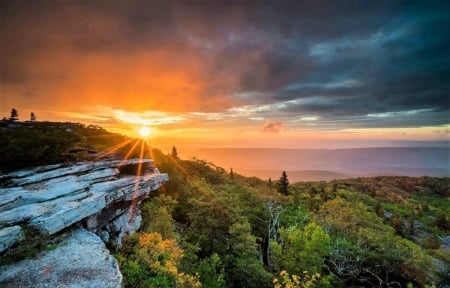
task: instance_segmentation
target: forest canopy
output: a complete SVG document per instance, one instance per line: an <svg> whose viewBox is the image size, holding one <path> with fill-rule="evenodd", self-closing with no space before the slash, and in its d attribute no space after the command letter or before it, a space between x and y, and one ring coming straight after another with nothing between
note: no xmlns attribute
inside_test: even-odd
<svg viewBox="0 0 450 288"><path fill-rule="evenodd" d="M154 149L153 155L160 170L169 174L171 179L159 193L143 205L143 225L138 235L129 238L126 247L119 252L119 258L127 287L195 287L200 284L204 287L433 287L437 287L449 281L448 276L450 257L448 242L442 241L449 238L449 178L374 177L322 182L304 182L288 184L287 195L278 191L271 182L252 177L244 177L233 171L229 172L206 161L197 159L183 160ZM143 246L140 237L155 233L178 248L182 255L173 264L176 268L177 273L168 274L152 268L155 263L149 263L153 251L143 256L134 248ZM173 253L169 253L161 259L171 259ZM186 286L186 275L190 275L190 284Z"/></svg>
<svg viewBox="0 0 450 288"><path fill-rule="evenodd" d="M449 282L450 260L450 178L373 177L330 181L289 183L287 173L280 171L280 179L276 181L241 176L238 171L223 169L203 159L182 160L174 146L171 153L165 154L158 149L144 150L143 158L153 158L159 170L169 175L170 181L142 205L142 224L139 232L129 236L116 254L126 287L353 287L441 287ZM0 124L0 170L6 172L38 165L96 159L100 156L122 157L134 145L129 138L106 131L100 127L71 123L36 122L32 123L5 122ZM88 157L92 150L96 157ZM137 151L131 157L139 156Z"/></svg>

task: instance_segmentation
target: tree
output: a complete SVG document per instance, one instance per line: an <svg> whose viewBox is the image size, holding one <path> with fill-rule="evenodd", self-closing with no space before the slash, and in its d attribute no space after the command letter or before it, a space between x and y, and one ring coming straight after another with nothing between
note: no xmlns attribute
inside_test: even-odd
<svg viewBox="0 0 450 288"><path fill-rule="evenodd" d="M330 236L324 231L322 227L312 221L302 229L297 228L293 226L280 229L280 244L272 241L273 255L272 253L274 268L277 269L285 268L290 273L298 275L302 275L303 271L307 271L310 273L320 273L324 265L327 256L331 249L331 243Z"/></svg>
<svg viewBox="0 0 450 288"><path fill-rule="evenodd" d="M175 146L173 146L171 154L172 157L176 159L178 158L178 154L177 150Z"/></svg>
<svg viewBox="0 0 450 288"><path fill-rule="evenodd" d="M388 283L394 280L400 283L399 287L404 287L407 282L413 280L422 288L426 282L426 275L430 275L430 278L435 277L432 272L434 268L431 262L431 258L427 255L414 243L395 234L394 229L384 224L382 219L376 216L364 203L357 201L349 201L342 198L337 198L324 203L316 215L318 223L326 227L331 239L331 250L326 260L328 269L349 286L356 287L355 283L372 283L361 287L392 287ZM401 217L398 212L394 212L390 220L395 219L395 225L401 229Z"/></svg>
<svg viewBox="0 0 450 288"><path fill-rule="evenodd" d="M200 288L201 284L198 279L198 275L190 275L179 271L178 266L184 254L183 250L174 239L164 239L158 232L146 233L132 235L126 239L122 252L118 259L121 270L125 277L125 287L136 287L140 288L161 287Z"/></svg>
<svg viewBox="0 0 450 288"><path fill-rule="evenodd" d="M395 230L399 235L403 235L403 233L402 229L403 223L401 215L398 212L394 211L389 221L390 224Z"/></svg>
<svg viewBox="0 0 450 288"><path fill-rule="evenodd" d="M406 232L409 236L414 235L414 216L415 218L414 212L413 212L408 215L407 222Z"/></svg>
<svg viewBox="0 0 450 288"><path fill-rule="evenodd" d="M36 122L36 117L34 113L35 112L31 112L30 117L30 121L34 122L35 120Z"/></svg>
<svg viewBox="0 0 450 288"><path fill-rule="evenodd" d="M14 108L12 108L11 113L10 120L15 121L19 119L18 116L19 116L18 111Z"/></svg>
<svg viewBox="0 0 450 288"><path fill-rule="evenodd" d="M374 208L375 212L379 217L383 218L384 216L384 212L381 204L379 200L377 199L375 203L374 204Z"/></svg>
<svg viewBox="0 0 450 288"><path fill-rule="evenodd" d="M318 193L317 189L315 187L311 187L309 190L309 194L310 198L314 198Z"/></svg>
<svg viewBox="0 0 450 288"><path fill-rule="evenodd" d="M436 217L435 221L435 225L439 228L446 230L450 230L450 221L448 220L447 219L446 214L442 212L439 212Z"/></svg>
<svg viewBox="0 0 450 288"><path fill-rule="evenodd" d="M269 191L271 194L272 190L272 187L273 185L271 177L270 179L269 177L268 182Z"/></svg>
<svg viewBox="0 0 450 288"><path fill-rule="evenodd" d="M178 236L175 230L175 222L173 218L172 219L172 214L178 202L170 196L167 196L163 195L154 198L150 201L145 201L141 207L142 217L142 231L146 233L154 232L158 232L165 239L177 239Z"/></svg>
<svg viewBox="0 0 450 288"><path fill-rule="evenodd" d="M270 244L274 243L278 244L280 241L279 237L280 221L281 216L285 210L281 205L271 201L265 204L269 213L269 216L267 230L268 247L266 248L265 255L266 260L268 268L271 270L273 269L271 251L272 248Z"/></svg>
<svg viewBox="0 0 450 288"><path fill-rule="evenodd" d="M284 171L283 170L282 175L277 183L277 190L279 193L284 195L288 195L288 188L289 182L287 176L286 171Z"/></svg>
<svg viewBox="0 0 450 288"><path fill-rule="evenodd" d="M226 270L230 272L229 275L228 283L232 283L232 287L268 287L272 275L265 270L258 256L258 250L257 239L251 232L251 226L244 218L242 222L237 222L230 226L228 233L229 237L228 245L229 249L228 254L225 258L228 260Z"/></svg>
<svg viewBox="0 0 450 288"><path fill-rule="evenodd" d="M313 284L320 279L320 274L316 273L311 276L308 274L303 273L304 275L299 276L294 274L290 275L286 270L282 270L279 274L279 276L278 277L273 279L274 288L302 288L317 287Z"/></svg>
<svg viewBox="0 0 450 288"><path fill-rule="evenodd" d="M233 168L230 168L230 170L229 175L231 180L234 180L234 173Z"/></svg>

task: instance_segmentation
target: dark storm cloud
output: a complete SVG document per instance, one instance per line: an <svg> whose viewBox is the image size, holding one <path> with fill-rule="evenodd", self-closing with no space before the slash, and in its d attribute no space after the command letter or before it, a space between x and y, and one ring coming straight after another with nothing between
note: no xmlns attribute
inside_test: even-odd
<svg viewBox="0 0 450 288"><path fill-rule="evenodd" d="M196 94L204 99L217 94L245 105L261 105L296 100L277 111L290 116L316 115L325 120L349 122L356 120L364 127L392 127L436 125L448 124L450 80L450 4L446 1L262 1L48 1L41 3L33 1L3 1L1 5L1 42L7 44L0 47L1 85L38 82L44 95L47 86L56 79L54 73L37 73L29 65L39 65L43 53L50 54L65 51L78 55L100 54L115 55L168 51L171 59L164 64L170 69L191 61L200 66L199 79L206 83ZM231 105L227 102L221 109L226 110ZM385 117L368 117L377 114Z"/></svg>
<svg viewBox="0 0 450 288"><path fill-rule="evenodd" d="M450 23L448 19L449 7L444 4L419 7L406 7L390 14L389 21L356 36L349 31L328 39L311 40L309 59L313 63L304 77L299 77L296 82L287 85L273 92L273 99L282 101L298 99L313 99L309 101L291 104L282 110L293 115L319 115L323 118L333 119L352 120L354 116L365 116L369 114L388 112L405 112L388 114L384 117L366 118L355 119L355 125L366 127L404 127L449 124L450 58L447 51L450 51ZM426 114L418 113L413 117L408 111L428 109ZM365 26L363 21L359 26Z"/></svg>

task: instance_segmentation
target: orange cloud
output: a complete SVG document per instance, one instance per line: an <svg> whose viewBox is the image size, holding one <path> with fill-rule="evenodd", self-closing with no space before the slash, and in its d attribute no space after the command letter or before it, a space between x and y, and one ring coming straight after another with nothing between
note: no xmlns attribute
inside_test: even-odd
<svg viewBox="0 0 450 288"><path fill-rule="evenodd" d="M262 128L262 131L268 133L278 133L282 130L283 126L283 123L280 121L269 121L265 123Z"/></svg>
<svg viewBox="0 0 450 288"><path fill-rule="evenodd" d="M148 31L150 37L144 33L135 35L129 24L122 21L114 14L102 14L94 13L85 7L56 4L39 15L25 9L14 19L5 24L7 33L0 38L7 43L0 51L3 55L0 83L1 94L5 105L19 106L24 104L43 109L62 109L72 111L84 106L104 105L130 111L156 110L174 112L197 111L219 111L230 107L236 103L230 96L238 84L235 76L214 74L214 57L209 57L184 40L180 40L180 35L161 36L156 29ZM20 22L20 25L7 26L7 24Z"/></svg>

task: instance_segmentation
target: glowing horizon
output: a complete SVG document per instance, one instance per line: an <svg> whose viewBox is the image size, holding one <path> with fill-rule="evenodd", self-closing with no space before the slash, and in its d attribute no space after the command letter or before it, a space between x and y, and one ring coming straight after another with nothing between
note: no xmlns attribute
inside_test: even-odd
<svg viewBox="0 0 450 288"><path fill-rule="evenodd" d="M99 125L113 132L147 139L154 146L186 145L192 147L278 147L297 148L405 145L409 142L450 142L450 129L448 93L450 89L450 57L447 53L450 35L439 27L448 18L447 7L438 7L424 3L402 4L384 3L366 8L367 3L341 4L338 9L317 3L289 2L279 6L276 11L264 2L243 1L233 4L217 1L201 7L178 1L163 3L148 1L146 5L134 0L106 6L95 2L73 1L69 6L57 1L36 4L17 1L5 2L0 10L0 41L5 44L0 46L0 117L9 117L12 108L18 109L20 120L28 120L32 111L39 121L68 121ZM141 127L147 127L148 132L140 133Z"/></svg>
<svg viewBox="0 0 450 288"><path fill-rule="evenodd" d="M408 146L409 141L414 146L418 146L413 142L422 142L424 147L435 142L449 142L450 125L410 128L412 127L401 128L346 128L337 130L313 129L307 126L301 128L284 124L279 124L275 121L266 121L262 119L247 121L248 115L241 115L230 113L168 113L159 111L131 112L102 107L90 113L58 112L47 119L38 116L45 115L45 111L32 110L37 116L39 121L79 122L88 125L92 124L101 126L107 130L134 138L143 138L155 147L168 149L174 145L191 148L210 147L244 147L267 148L345 148L395 146ZM304 121L315 121L308 119ZM234 125L240 122L239 126ZM98 113L103 109L103 113Z"/></svg>

